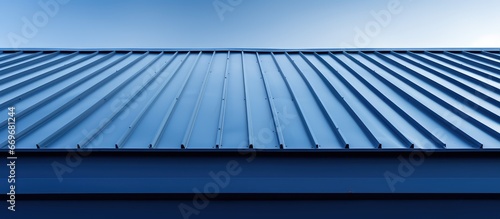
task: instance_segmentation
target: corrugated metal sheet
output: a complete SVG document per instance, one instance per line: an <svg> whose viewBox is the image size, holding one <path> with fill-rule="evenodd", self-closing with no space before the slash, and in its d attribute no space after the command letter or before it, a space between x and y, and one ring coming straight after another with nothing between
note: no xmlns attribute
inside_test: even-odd
<svg viewBox="0 0 500 219"><path fill-rule="evenodd" d="M66 51L46 50L42 51L4 51L0 54L1 130L2 135L1 148L7 148L7 107L16 107L16 132L17 148L59 149L64 148L104 148L211 149L215 148L230 149L252 148L261 149L359 149L386 148L463 149L500 148L500 55L498 50L413 50L409 51L373 50L313 50L293 51L279 50L239 51L235 50L199 51L194 50L178 51L169 50L139 51Z"/></svg>

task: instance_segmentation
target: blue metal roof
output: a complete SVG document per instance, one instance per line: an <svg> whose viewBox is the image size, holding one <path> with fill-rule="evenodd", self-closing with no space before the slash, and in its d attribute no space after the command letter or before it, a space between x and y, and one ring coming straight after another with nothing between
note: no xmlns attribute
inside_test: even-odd
<svg viewBox="0 0 500 219"><path fill-rule="evenodd" d="M0 55L1 128L2 138L0 148L7 148L7 108L14 106L16 110L16 147L20 149L63 149L67 148L130 149L154 148L159 149L242 149L246 148L265 149L402 149L411 148L434 149L500 149L500 54L498 49L432 50L276 50L41 50L4 50Z"/></svg>

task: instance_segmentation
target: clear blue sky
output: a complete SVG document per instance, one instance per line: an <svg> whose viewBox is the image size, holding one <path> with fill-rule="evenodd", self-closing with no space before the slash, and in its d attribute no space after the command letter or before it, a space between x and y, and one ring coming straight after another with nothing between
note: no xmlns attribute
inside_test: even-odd
<svg viewBox="0 0 500 219"><path fill-rule="evenodd" d="M61 48L200 48L325 48L350 47L500 47L500 0L365 0L178 0L114 0L26 0L22 1L0 0L0 48L24 47L29 48L46 47Z"/></svg>

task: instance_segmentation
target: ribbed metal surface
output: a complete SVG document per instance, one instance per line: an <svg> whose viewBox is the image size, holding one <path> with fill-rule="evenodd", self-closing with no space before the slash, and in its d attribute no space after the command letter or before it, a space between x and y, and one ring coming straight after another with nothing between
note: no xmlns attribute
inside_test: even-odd
<svg viewBox="0 0 500 219"><path fill-rule="evenodd" d="M1 115L1 148L7 148L7 107L16 107L16 148L60 149L65 148L118 148L122 149L143 148L172 149L240 149L245 148L268 149L359 149L383 148L465 149L500 148L500 55L498 50L458 50L448 51L432 50L392 51L320 50L288 51L282 50L232 51L172 51L50 51L3 51L0 55Z"/></svg>

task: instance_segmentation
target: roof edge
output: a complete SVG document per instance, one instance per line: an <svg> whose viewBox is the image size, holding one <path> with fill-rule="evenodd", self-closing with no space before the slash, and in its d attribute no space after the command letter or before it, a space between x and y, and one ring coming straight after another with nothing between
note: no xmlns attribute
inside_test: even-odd
<svg viewBox="0 0 500 219"><path fill-rule="evenodd" d="M145 51L143 52L152 51L222 51L237 51L260 52L282 52L305 51L485 51L483 50L491 51L498 50L500 53L500 47L496 48L477 48L471 47L469 48L465 47L463 48L0 48L0 51Z"/></svg>
<svg viewBox="0 0 500 219"><path fill-rule="evenodd" d="M16 154L56 154L75 153L88 154L92 153L105 155L106 154L121 154L125 155L130 154L138 155L151 154L161 154L165 155L174 154L183 154L187 155L202 154L240 155L257 154L280 155L295 155L336 154L371 154L375 155L380 154L400 154L423 153L431 155L432 154L452 154L461 155L484 154L496 154L500 155L500 149L427 149L381 149L377 150L369 149L294 149L290 150L274 149L220 149L216 150L206 149L127 149L16 149ZM7 153L9 150L1 149L0 153Z"/></svg>

